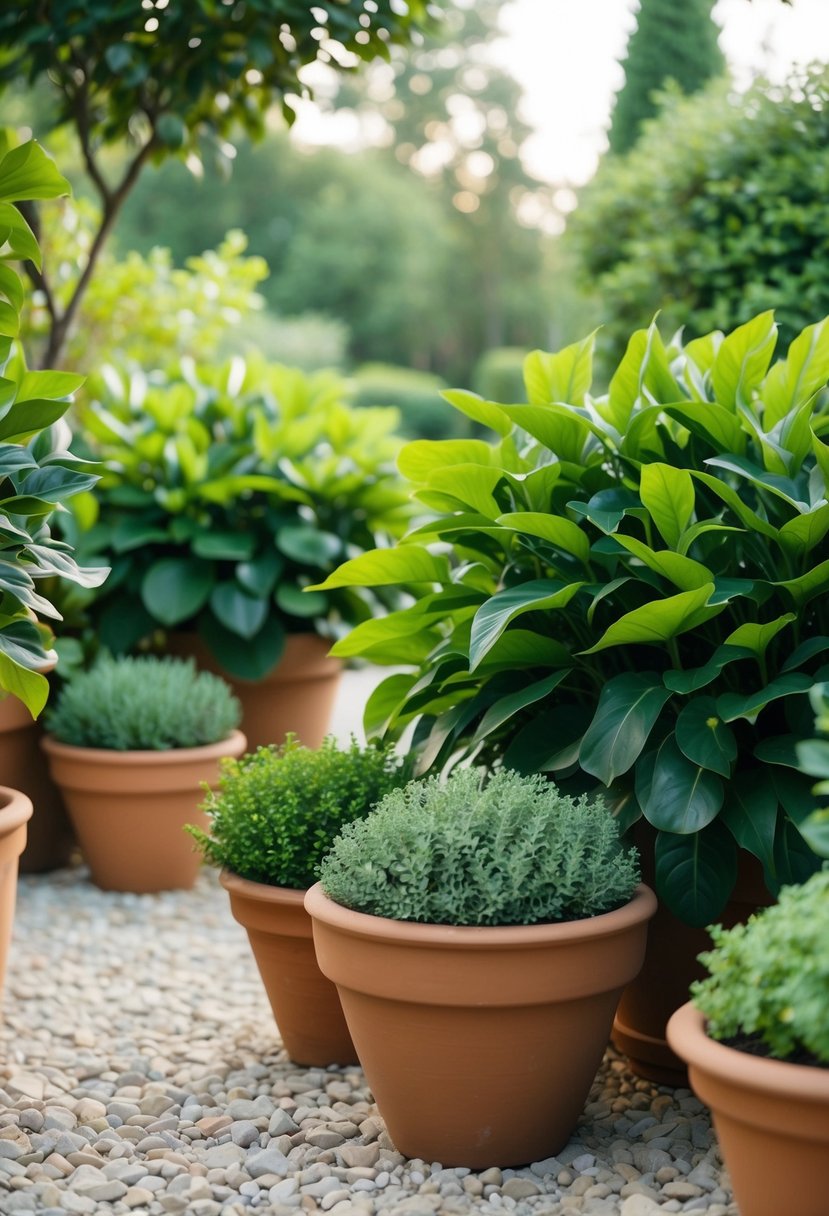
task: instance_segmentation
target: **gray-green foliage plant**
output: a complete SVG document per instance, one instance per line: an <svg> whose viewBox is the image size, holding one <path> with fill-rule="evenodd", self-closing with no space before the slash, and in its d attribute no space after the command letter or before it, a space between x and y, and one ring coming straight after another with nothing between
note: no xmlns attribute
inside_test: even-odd
<svg viewBox="0 0 829 1216"><path fill-rule="evenodd" d="M319 868L324 891L336 902L361 912L398 920L457 925L522 925L583 919L615 909L630 900L639 878L636 851L622 847L617 823L600 800L566 797L542 776L526 776L502 769L485 782L477 769L458 769L444 782L437 777L411 782L387 795L372 814L344 829Z"/></svg>
<svg viewBox="0 0 829 1216"><path fill-rule="evenodd" d="M226 682L214 674L196 671L194 662L153 656L117 658L103 655L89 671L78 671L61 686L54 705L47 711L46 724L51 734L61 742L75 746L122 751L145 750L158 751L202 746L222 741L240 724L241 706Z"/></svg>
<svg viewBox="0 0 829 1216"><path fill-rule="evenodd" d="M767 312L725 336L718 331L684 344L680 335L666 342L655 324L634 333L605 393L592 388L593 336L553 354L533 352L525 364L528 403L502 405L459 390L446 393L448 402L490 430L490 438L409 443L398 461L420 501L435 514L391 549L377 550L346 563L321 586L405 585L414 593L409 607L356 628L334 651L416 669L391 675L371 696L364 715L368 731L395 738L414 719L421 772L472 757L528 772L550 772L566 792L602 788L625 827L643 817L653 830L656 887L661 898L685 922L702 926L719 918L736 879L738 846L760 858L769 890L806 878L819 864L798 827L814 808L809 778L798 770L795 744L813 733L809 688L829 675L829 323L811 324L775 362L776 325Z"/></svg>
<svg viewBox="0 0 829 1216"><path fill-rule="evenodd" d="M291 735L281 747L262 748L239 759L224 759L218 788L209 791L204 807L210 821L209 833L192 826L188 829L197 841L207 861L253 882L304 890L315 881L318 863L343 825L368 814L380 799L404 780L401 762L390 749L371 745L362 749L354 739L347 749L339 749L333 736L325 739L318 750L304 747Z"/></svg>
<svg viewBox="0 0 829 1216"><path fill-rule="evenodd" d="M804 1050L825 1065L829 1065L829 1022L826 1015L829 1004L829 868L824 868L802 885L781 889L778 903L755 914L748 922L727 930L715 925L711 930L714 948L700 956L710 975L692 985L693 1002L705 1016L708 1035L718 1040L751 1037L759 1038L774 1058L798 1057Z"/></svg>

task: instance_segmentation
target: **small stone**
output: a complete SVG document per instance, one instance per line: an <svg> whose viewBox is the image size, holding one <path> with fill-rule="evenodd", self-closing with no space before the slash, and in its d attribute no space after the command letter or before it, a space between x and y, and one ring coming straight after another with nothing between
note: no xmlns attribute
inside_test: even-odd
<svg viewBox="0 0 829 1216"><path fill-rule="evenodd" d="M249 1154L245 1161L245 1169L252 1178L257 1179L269 1174L274 1174L282 1177L291 1171L291 1163L283 1154L273 1149L267 1148L257 1152Z"/></svg>
<svg viewBox="0 0 829 1216"><path fill-rule="evenodd" d="M127 1193L128 1188L121 1182L117 1180L108 1180L102 1179L96 1183L89 1183L80 1188L76 1188L79 1193L97 1202L112 1202L119 1199Z"/></svg>
<svg viewBox="0 0 829 1216"><path fill-rule="evenodd" d="M19 1123L21 1127L32 1131L39 1132L42 1128L44 1124L44 1116L41 1112L34 1108L27 1108L20 1112Z"/></svg>
<svg viewBox="0 0 829 1216"><path fill-rule="evenodd" d="M243 1120L234 1122L230 1125L230 1133L232 1142L244 1148L248 1148L259 1140L259 1130L253 1122Z"/></svg>
<svg viewBox="0 0 829 1216"><path fill-rule="evenodd" d="M684 1180L668 1182L662 1189L662 1194L671 1199L676 1199L684 1201L698 1197L703 1194L702 1188Z"/></svg>
<svg viewBox="0 0 829 1216"><path fill-rule="evenodd" d="M232 1125L233 1119L228 1115L215 1115L204 1117L198 1120L195 1124L203 1133L205 1137L214 1137L222 1130Z"/></svg>
<svg viewBox="0 0 829 1216"><path fill-rule="evenodd" d="M479 1173L478 1177L482 1184L500 1187L503 1182L503 1178L502 1171L496 1167L491 1167Z"/></svg>
<svg viewBox="0 0 829 1216"><path fill-rule="evenodd" d="M541 1190L536 1184L524 1178L517 1177L507 1180L502 1187L502 1194L517 1201L523 1199L540 1194Z"/></svg>
<svg viewBox="0 0 829 1216"><path fill-rule="evenodd" d="M652 1200L642 1195L637 1194L627 1197L624 1201L620 1210L620 1216L658 1216L658 1213L662 1210L659 1205Z"/></svg>
<svg viewBox="0 0 829 1216"><path fill-rule="evenodd" d="M306 1143L323 1150L336 1148L340 1146L344 1143L344 1137L337 1132L331 1131L325 1128L320 1128L309 1131L305 1137Z"/></svg>
<svg viewBox="0 0 829 1216"><path fill-rule="evenodd" d="M5 1082L5 1086L10 1094L35 1100L42 1101L45 1089L45 1084L42 1078L32 1074L21 1073L14 1076Z"/></svg>
<svg viewBox="0 0 829 1216"><path fill-rule="evenodd" d="M284 1109L278 1108L273 1113L270 1118L268 1128L268 1134L273 1138L283 1135L294 1135L300 1130L298 1125Z"/></svg>
<svg viewBox="0 0 829 1216"><path fill-rule="evenodd" d="M344 1144L338 1151L338 1156L346 1167L372 1167L376 1165L380 1155L380 1146L376 1142L364 1145L352 1144Z"/></svg>
<svg viewBox="0 0 829 1216"><path fill-rule="evenodd" d="M349 1190L337 1189L328 1193L321 1198L319 1206L324 1211L330 1211L337 1203L349 1201L351 1197Z"/></svg>
<svg viewBox="0 0 829 1216"><path fill-rule="evenodd" d="M230 1166L239 1164L245 1159L245 1151L237 1145L230 1143L210 1147L205 1152L203 1160L208 1169L217 1168L226 1169Z"/></svg>
<svg viewBox="0 0 829 1216"><path fill-rule="evenodd" d="M78 1123L87 1124L93 1120L105 1118L107 1112L107 1108L103 1103L90 1098L85 1098L77 1103L75 1110L75 1116Z"/></svg>

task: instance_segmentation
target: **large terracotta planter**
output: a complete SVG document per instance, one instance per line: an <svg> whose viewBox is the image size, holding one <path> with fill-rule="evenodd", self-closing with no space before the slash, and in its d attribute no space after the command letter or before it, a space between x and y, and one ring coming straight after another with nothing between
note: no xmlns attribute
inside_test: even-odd
<svg viewBox="0 0 829 1216"><path fill-rule="evenodd" d="M232 915L247 931L251 947L287 1052L297 1063L322 1067L355 1062L357 1057L343 1014L336 988L320 971L314 949L311 919L304 906L304 891L251 882L224 870L221 875L221 883L229 892Z"/></svg>
<svg viewBox="0 0 829 1216"><path fill-rule="evenodd" d="M12 933L16 897L18 866L19 857L26 843L27 824L32 814L32 802L26 795L14 789L0 786L0 991L4 982L7 956Z"/></svg>
<svg viewBox="0 0 829 1216"><path fill-rule="evenodd" d="M283 742L286 735L292 732L308 747L315 748L320 745L328 729L342 668L339 660L328 657L331 642L312 633L288 636L282 657L272 670L259 681L242 680L228 673L216 660L197 634L170 634L167 645L169 653L183 657L192 657L199 668L222 676L231 686L243 707L242 725L250 750L270 744Z"/></svg>
<svg viewBox="0 0 829 1216"><path fill-rule="evenodd" d="M792 1064L750 1055L708 1038L702 1014L689 1002L673 1015L668 1025L668 1038L673 1049L687 1062L691 1084L698 1097L710 1107L725 1163L729 1171L740 1216L826 1216L828 1209L826 1166L829 1161L829 1069Z"/></svg>
<svg viewBox="0 0 829 1216"><path fill-rule="evenodd" d="M68 865L75 839L62 799L43 762L40 745L43 729L17 697L9 695L0 700L0 782L22 792L32 801L34 812L28 828L26 843L19 865L21 872L41 873Z"/></svg>
<svg viewBox="0 0 829 1216"><path fill-rule="evenodd" d="M638 1075L660 1084L683 1086L687 1084L687 1068L671 1048L666 1037L667 1023L673 1012L686 1002L691 983L703 976L704 970L696 957L712 945L707 929L687 926L660 903L649 928L647 949L642 969L622 995L613 1025L613 1042L628 1058L632 1070ZM719 920L726 928L744 922L759 907L770 904L771 898L764 885L761 865L751 854L740 851L737 881L731 898ZM643 879L651 884L653 880L653 832L633 834L642 858Z"/></svg>
<svg viewBox="0 0 829 1216"><path fill-rule="evenodd" d="M399 922L351 911L329 900L318 883L306 895L320 968L337 986L358 1055L393 1142L401 1153L449 1165L480 1167L516 1165L554 1155L566 1143L578 1119L603 1054L620 991L642 965L648 920L657 906L654 894L642 885L625 907L588 920L523 927L455 927Z"/></svg>
<svg viewBox="0 0 829 1216"><path fill-rule="evenodd" d="M120 751L75 747L46 736L42 742L53 777L63 793L70 816L94 882L102 889L146 893L193 886L201 862L193 841L183 829L190 822L208 829L208 819L198 807L203 798L202 783L216 784L220 775L219 761L226 756L239 756L245 751L246 741L242 732L234 731L227 739L207 746L159 751Z"/></svg>

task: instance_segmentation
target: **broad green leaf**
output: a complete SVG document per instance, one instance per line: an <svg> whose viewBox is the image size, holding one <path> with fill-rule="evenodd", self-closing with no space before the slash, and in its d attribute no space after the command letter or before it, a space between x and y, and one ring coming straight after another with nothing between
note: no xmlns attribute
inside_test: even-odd
<svg viewBox="0 0 829 1216"><path fill-rule="evenodd" d="M792 579L778 581L771 585L783 588L790 594L797 607L802 610L807 603L818 595L825 593L829 588L829 560L825 560L803 575Z"/></svg>
<svg viewBox="0 0 829 1216"><path fill-rule="evenodd" d="M693 482L687 470L674 468L666 464L656 462L643 466L641 471L640 496L665 543L675 550L682 534L691 522L695 503Z"/></svg>
<svg viewBox="0 0 829 1216"><path fill-rule="evenodd" d="M739 476L758 488L767 490L799 511L808 511L810 505L803 497L795 481L791 478L767 472L746 458L736 456L708 457L704 463L709 467L722 468Z"/></svg>
<svg viewBox="0 0 829 1216"><path fill-rule="evenodd" d="M69 183L59 172L54 162L36 141L30 140L7 152L0 163L0 202L13 202L54 198L70 194L71 190Z"/></svg>
<svg viewBox="0 0 829 1216"><path fill-rule="evenodd" d="M22 261L29 260L40 270L42 266L42 254L33 232L19 211L12 203L2 202L0 206L0 244L8 243L10 252Z"/></svg>
<svg viewBox="0 0 829 1216"><path fill-rule="evenodd" d="M655 844L655 885L658 896L675 916L690 926L703 927L719 920L733 889L737 876L737 849L733 838L722 822L714 821L702 830L688 835L659 832Z"/></svg>
<svg viewBox="0 0 829 1216"><path fill-rule="evenodd" d="M829 858L829 808L816 811L798 826L799 831L811 849L818 857Z"/></svg>
<svg viewBox="0 0 829 1216"><path fill-rule="evenodd" d="M251 638L244 638L226 628L211 612L203 614L199 622L199 632L212 653L224 669L236 679L259 681L274 668L283 653L285 641L285 631L280 622L272 615L268 617L260 630Z"/></svg>
<svg viewBox="0 0 829 1216"><path fill-rule="evenodd" d="M657 400L676 399L681 393L669 372L664 346L654 321L649 328L636 331L630 338L624 355L610 381L607 402L602 411L620 433L624 434L628 429L631 416L637 404L641 400L646 384L656 391Z"/></svg>
<svg viewBox="0 0 829 1216"><path fill-rule="evenodd" d="M661 712L670 695L656 673L626 673L614 677L605 684L601 692L595 715L581 743L579 759L582 768L598 778L609 787L616 777L630 769L642 751Z"/></svg>
<svg viewBox="0 0 829 1216"><path fill-rule="evenodd" d="M767 883L772 884L775 880L775 868L774 846L778 815L778 802L776 794L767 777L761 772L746 772L738 775L728 785L725 805L721 818L732 834L738 845L758 858L763 866Z"/></svg>
<svg viewBox="0 0 829 1216"><path fill-rule="evenodd" d="M800 884L808 879L822 864L821 860L812 850L797 825L785 816L779 816L775 844L775 869L777 881L772 889L772 894L778 894L780 887L784 885Z"/></svg>
<svg viewBox="0 0 829 1216"><path fill-rule="evenodd" d="M156 560L145 574L141 584L141 599L148 613L164 626L173 627L195 616L207 601L214 583L213 569L210 564L197 558L172 558Z"/></svg>
<svg viewBox="0 0 829 1216"><path fill-rule="evenodd" d="M644 509L641 505L639 497L632 491L622 488L599 491L586 504L575 499L567 504L568 509L583 516L606 534L614 534L623 518L628 514L644 516Z"/></svg>
<svg viewBox="0 0 829 1216"><path fill-rule="evenodd" d="M782 525L779 531L779 542L787 552L797 557L808 553L815 548L829 531L829 503L815 509L796 516Z"/></svg>
<svg viewBox="0 0 829 1216"><path fill-rule="evenodd" d="M590 425L572 409L557 405L540 406L526 405L503 406L504 411L511 420L546 447L559 460L580 466L584 463L587 447L592 437Z"/></svg>
<svg viewBox="0 0 829 1216"><path fill-rule="evenodd" d="M490 467L497 464L495 449L481 440L469 439L451 440L416 440L406 444L398 455L398 467L402 475L416 484L427 484L431 474L438 469L447 469L459 464L470 464Z"/></svg>
<svg viewBox="0 0 829 1216"><path fill-rule="evenodd" d="M533 512L514 512L500 515L495 522L508 529L544 539L574 556L585 565L589 560L590 544L587 536L577 524L565 517Z"/></svg>
<svg viewBox="0 0 829 1216"><path fill-rule="evenodd" d="M651 569L684 591L697 589L711 581L711 572L699 562L668 549L662 550L654 550L635 538L617 533L615 538L621 546Z"/></svg>
<svg viewBox="0 0 829 1216"><path fill-rule="evenodd" d="M525 773L557 771L577 764L581 740L590 719L590 713L587 707L574 704L558 704L548 709L540 711L514 738L505 752L503 762L506 767Z"/></svg>
<svg viewBox="0 0 829 1216"><path fill-rule="evenodd" d="M479 668L481 672L490 672L500 667L510 670L535 666L540 667L572 667L573 659L567 648L554 638L518 628L509 628L501 635L481 662Z"/></svg>
<svg viewBox="0 0 829 1216"><path fill-rule="evenodd" d="M441 395L448 403L473 420L489 428L502 436L506 436L512 430L512 423L497 403L485 400L475 393L459 390L442 391Z"/></svg>
<svg viewBox="0 0 829 1216"><path fill-rule="evenodd" d="M407 696L417 678L417 673L395 673L384 680L374 689L367 700L363 715L363 724L366 735L369 739L383 735L390 727L399 710L405 706Z"/></svg>
<svg viewBox="0 0 829 1216"><path fill-rule="evenodd" d="M747 695L724 693L717 700L718 711L723 720L729 722L742 717L753 722L759 714L768 704L777 699L806 692L814 682L810 676L795 672L781 676L767 684L764 688Z"/></svg>
<svg viewBox="0 0 829 1216"><path fill-rule="evenodd" d="M710 488L734 513L743 525L750 531L754 531L775 540L779 534L777 528L744 504L738 493L721 479L713 475L697 470L692 470L692 476Z"/></svg>
<svg viewBox="0 0 829 1216"><path fill-rule="evenodd" d="M24 443L44 429L63 417L70 405L66 400L27 400L16 402L8 412L0 418L0 442L9 443Z"/></svg>
<svg viewBox="0 0 829 1216"><path fill-rule="evenodd" d="M696 436L702 439L718 451L728 451L741 454L745 451L747 437L736 416L726 408L715 403L699 401L668 405L663 408L666 414L680 422Z"/></svg>
<svg viewBox="0 0 829 1216"><path fill-rule="evenodd" d="M21 404L33 399L59 400L68 398L84 384L85 377L79 374L52 370L42 371L25 371L20 381L17 396Z"/></svg>
<svg viewBox="0 0 829 1216"><path fill-rule="evenodd" d="M428 477L428 489L446 493L462 505L468 507L492 521L501 513L501 508L493 495L494 490L503 477L503 473L500 469L473 464L461 464L446 468L435 469Z"/></svg>
<svg viewBox="0 0 829 1216"><path fill-rule="evenodd" d="M717 615L725 605L708 606L707 602L714 589L714 583L707 583L698 589L653 601L631 611L609 626L599 641L581 654L591 654L612 646L631 644L661 644L693 628Z"/></svg>
<svg viewBox="0 0 829 1216"><path fill-rule="evenodd" d="M698 691L713 682L725 666L740 659L755 658L754 653L748 649L722 645L715 650L710 659L700 667L692 669L666 671L663 676L663 681L668 688L683 695Z"/></svg>
<svg viewBox="0 0 829 1216"><path fill-rule="evenodd" d="M829 778L829 740L816 739L802 741L797 744L796 751L800 769L809 776L820 778Z"/></svg>
<svg viewBox="0 0 829 1216"><path fill-rule="evenodd" d="M799 765L796 749L798 736L790 733L788 734L768 737L760 741L754 748L754 756L766 764L776 764L798 769Z"/></svg>
<svg viewBox="0 0 829 1216"><path fill-rule="evenodd" d="M528 354L524 362L524 377L529 404L534 405L543 405L560 402L581 405L592 384L592 365L595 331L584 339L566 347L556 354L551 354L537 350Z"/></svg>
<svg viewBox="0 0 829 1216"><path fill-rule="evenodd" d="M683 755L694 764L726 777L730 777L732 765L737 756L737 744L733 731L719 718L715 698L708 696L693 698L684 706L677 718L675 729L676 742Z"/></svg>
<svg viewBox="0 0 829 1216"><path fill-rule="evenodd" d="M500 726L528 706L541 700L565 678L567 671L557 671L496 701L485 713L473 737L472 746L480 742Z"/></svg>
<svg viewBox="0 0 829 1216"><path fill-rule="evenodd" d="M829 327L825 319L804 329L794 340L789 347L786 359L777 362L767 375L760 394L764 407L764 424L768 429L801 403L808 401L829 379Z"/></svg>
<svg viewBox="0 0 829 1216"><path fill-rule="evenodd" d="M818 655L829 650L829 637L820 635L803 642L793 651L781 666L781 672L786 672L796 668Z"/></svg>
<svg viewBox="0 0 829 1216"><path fill-rule="evenodd" d="M253 595L265 598L270 595L284 566L283 561L277 553L264 552L249 560L241 561L236 565L235 572L236 580L242 587Z"/></svg>
<svg viewBox="0 0 829 1216"><path fill-rule="evenodd" d="M307 591L302 587L292 582L279 582L274 593L274 600L276 604L284 613L306 619L325 616L329 606L329 597L323 592Z"/></svg>
<svg viewBox="0 0 829 1216"><path fill-rule="evenodd" d="M711 372L711 379L716 399L719 404L732 409L750 405L755 391L759 388L766 374L776 345L777 329L772 311L766 311L734 330L722 342L716 355Z"/></svg>
<svg viewBox="0 0 829 1216"><path fill-rule="evenodd" d="M237 585L235 581L219 583L213 587L209 599L210 608L221 623L231 632L243 638L248 639L258 632L268 615L269 607L267 600L251 596Z"/></svg>
<svg viewBox="0 0 829 1216"><path fill-rule="evenodd" d="M748 622L735 629L725 640L725 644L749 649L759 655L764 655L769 645L776 635L789 624L797 619L796 613L787 613L765 624Z"/></svg>
<svg viewBox="0 0 829 1216"><path fill-rule="evenodd" d="M480 607L472 623L469 656L471 671L477 667L513 619L529 611L551 610L565 607L583 584L579 582L568 584L552 579L539 579L501 590Z"/></svg>
<svg viewBox="0 0 829 1216"><path fill-rule="evenodd" d="M681 753L673 736L669 735L662 743L657 753L652 774L648 799L641 809L650 823L659 830L682 835L698 833L715 819L723 804L724 790L722 782L711 772L690 761Z"/></svg>
<svg viewBox="0 0 829 1216"><path fill-rule="evenodd" d="M37 718L45 706L49 692L49 684L46 677L16 662L8 653L9 645L4 631L0 629L0 688L17 697L26 707L33 718Z"/></svg>
<svg viewBox="0 0 829 1216"><path fill-rule="evenodd" d="M342 556L344 549L343 542L338 536L310 525L284 525L277 530L274 540L278 551L299 564L320 567L325 567Z"/></svg>
<svg viewBox="0 0 829 1216"><path fill-rule="evenodd" d="M338 587L361 586L405 585L423 583L448 583L450 578L449 564L445 556L433 555L423 548L414 544L404 544L394 548L371 550L345 562L322 582L312 586L311 590L327 590Z"/></svg>

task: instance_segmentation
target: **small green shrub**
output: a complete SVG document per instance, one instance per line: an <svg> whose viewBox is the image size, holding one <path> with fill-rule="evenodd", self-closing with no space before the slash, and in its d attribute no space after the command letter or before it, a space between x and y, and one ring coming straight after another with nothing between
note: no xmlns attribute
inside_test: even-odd
<svg viewBox="0 0 829 1216"><path fill-rule="evenodd" d="M241 708L226 682L208 672L197 672L193 662L152 656L119 658L103 657L88 672L79 672L62 686L54 706L46 715L47 728L59 741L76 746L117 750L163 750L200 746L224 740L240 722Z"/></svg>
<svg viewBox="0 0 829 1216"><path fill-rule="evenodd" d="M204 807L210 819L210 835L194 827L188 829L198 842L207 861L252 881L290 888L306 888L314 882L319 861L342 826L366 814L386 794L404 779L400 764L390 749L373 746L362 750L354 740L348 749L340 750L331 736L316 751L303 747L291 736L281 747L262 748L239 759L225 759L218 789L209 792Z"/></svg>
<svg viewBox="0 0 829 1216"><path fill-rule="evenodd" d="M626 903L639 880L636 852L621 846L617 824L601 802L564 796L542 776L524 777L510 770L499 770L483 788L479 771L459 768L443 783L436 776L392 791L369 817L344 829L320 867L321 882L329 897L348 908L398 920L460 925L515 925L575 920L606 912Z"/></svg>
<svg viewBox="0 0 829 1216"><path fill-rule="evenodd" d="M473 390L484 398L490 400L520 403L527 401L523 370L528 351L518 347L498 347L487 351L481 357L476 365L473 375Z"/></svg>
<svg viewBox="0 0 829 1216"><path fill-rule="evenodd" d="M467 433L469 429L465 421L448 409L440 394L447 386L438 376L416 369L386 364L371 363L358 367L353 377L354 403L357 407L395 407L400 413L400 433L408 438L443 439Z"/></svg>
<svg viewBox="0 0 829 1216"><path fill-rule="evenodd" d="M757 1035L775 1058L786 1059L806 1051L829 1066L829 1022L825 1013L829 1004L829 868L823 868L802 885L782 888L778 903L757 913L745 924L726 930L717 924L710 930L715 948L699 957L711 974L691 987L694 1003L706 1017L708 1035L718 1040Z"/></svg>

